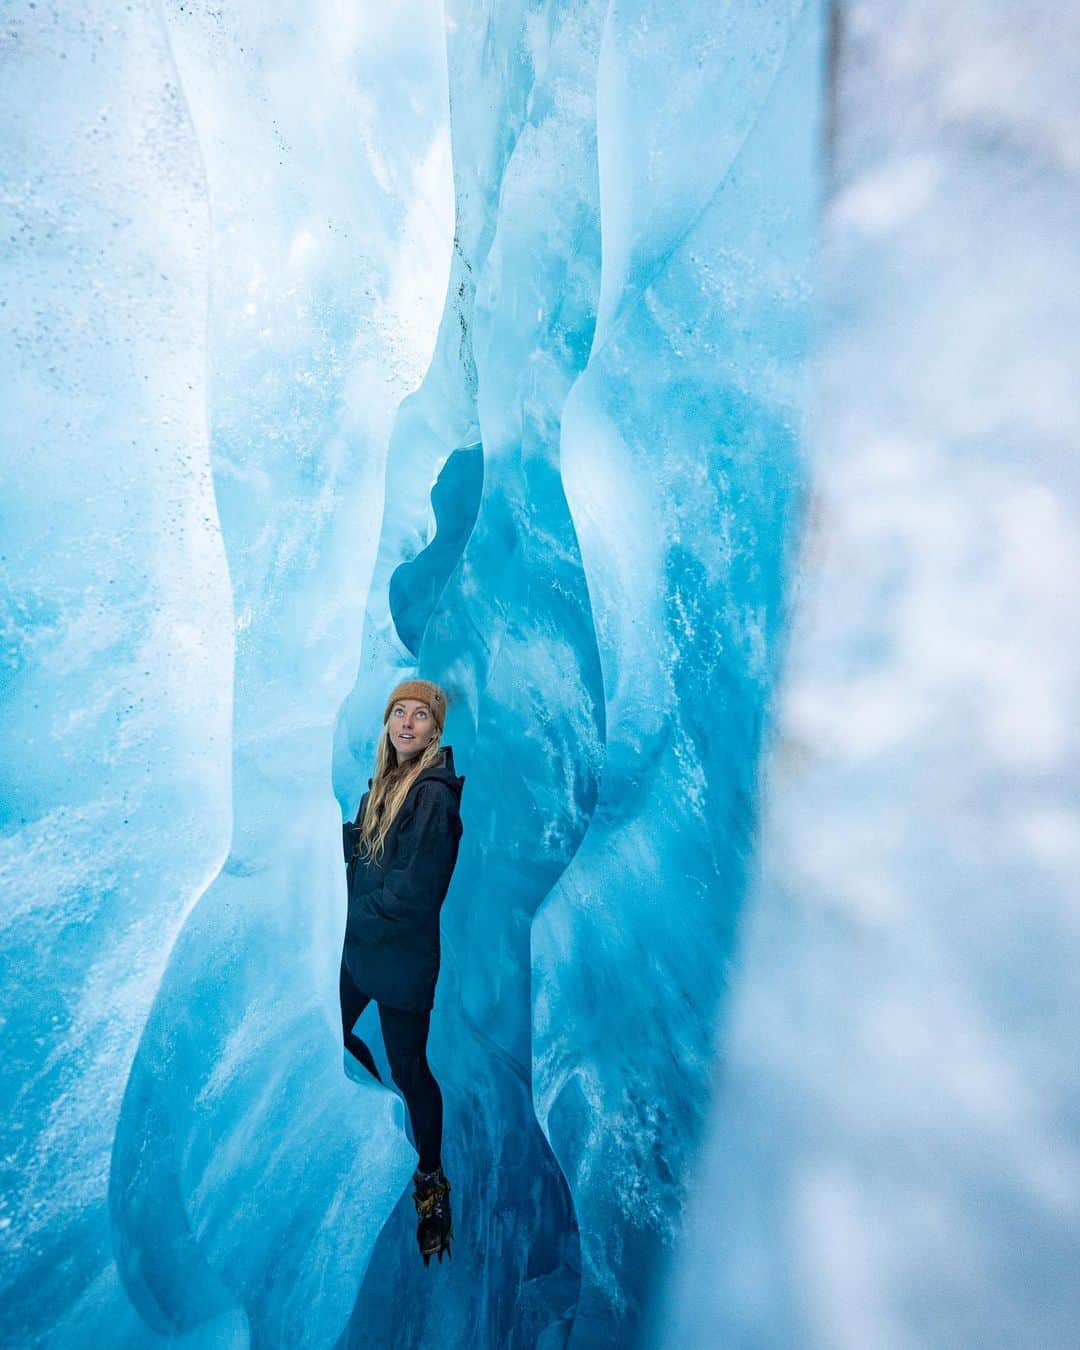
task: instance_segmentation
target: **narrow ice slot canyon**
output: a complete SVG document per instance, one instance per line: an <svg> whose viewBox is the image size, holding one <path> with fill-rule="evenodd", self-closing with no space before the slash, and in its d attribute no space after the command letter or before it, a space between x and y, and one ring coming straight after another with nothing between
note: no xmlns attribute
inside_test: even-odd
<svg viewBox="0 0 1080 1350"><path fill-rule="evenodd" d="M1062 74L1070 21L818 1L710 5L646 0L432 0L309 6L88 0L75 10L17 2L5 22L5 329L0 394L14 432L4 471L3 989L0 1341L26 1347L532 1347L1071 1347L1080 1312L1064 1284L1080 1233L1070 1009L1076 784L1075 485L1054 450L1075 434L1076 257L1063 226L1076 203L1075 96L1026 93L1002 65ZM344 1074L336 986L346 901L339 832L367 786L387 691L418 672L451 695L445 735L467 784L462 851L442 916L442 966L428 1051L446 1101L444 1156L460 1235L452 1262L427 1269L417 1258L408 1186L416 1160L397 1093ZM373 1006L359 1025L390 1082ZM1034 661L1010 661L1011 614ZM1011 956L1009 920L1022 921L1028 956ZM1018 145L1036 167L1018 188ZM1024 277L1006 264L1024 239Z"/></svg>

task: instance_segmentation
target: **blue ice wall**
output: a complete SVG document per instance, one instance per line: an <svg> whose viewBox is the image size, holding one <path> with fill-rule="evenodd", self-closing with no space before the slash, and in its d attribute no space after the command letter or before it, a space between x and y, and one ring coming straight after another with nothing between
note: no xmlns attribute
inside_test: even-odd
<svg viewBox="0 0 1080 1350"><path fill-rule="evenodd" d="M82 1310L117 1292L106 1203L110 1153L129 1071L173 943L227 853L231 827L230 779L233 631L230 587L210 472L206 414L208 239L205 172L164 31L154 11L135 4L119 19L108 5L88 3L76 18L24 3L4 6L0 91L3 128L0 252L0 387L4 438L0 515L3 663L0 703L0 1020L4 1046L0 1060L0 1339L5 1345L80 1344L94 1333ZM129 1310L126 1325L149 1335Z"/></svg>
<svg viewBox="0 0 1080 1350"><path fill-rule="evenodd" d="M380 552L368 601L360 677L338 724L338 774L349 811L363 791L386 687L419 667L451 690L450 738L470 765L468 832L443 923L447 961L433 1037L436 1068L449 1090L447 1168L457 1181L470 1234L436 1304L409 1249L408 1209L380 1240L349 1332L350 1345L463 1341L478 1324L492 1344L535 1344L540 1335L583 1345L632 1344L678 1219L707 1091L712 1035L754 821L756 752L777 654L787 532L795 498L822 61L819 11L795 6L711 24L701 14L548 6L543 14L456 12L448 46L458 223L450 300L432 370L395 425ZM679 152L683 116L731 128L710 167ZM677 113L666 102L688 39L695 59ZM428 484L438 468L434 528L427 521ZM674 787L692 763L694 793ZM447 555L472 525L455 568ZM631 37L650 24L644 51Z"/></svg>
<svg viewBox="0 0 1080 1350"><path fill-rule="evenodd" d="M14 521L9 625L29 637L2 713L51 766L35 780L18 755L5 808L5 996L26 1057L10 1067L5 1103L21 1107L12 1135L3 1319L22 1344L609 1346L642 1343L679 1228L709 1095L714 1020L723 1005L758 808L757 758L783 640L788 543L802 488L798 462L822 100L822 8L792 0L745 6L566 3L220 6L168 3L70 17L25 6L12 22L12 273L24 290L11 350L24 461L58 456L66 475L13 485L34 507ZM388 687L418 670L451 693L447 736L468 779L462 852L443 916L444 960L429 1051L446 1099L446 1159L460 1235L452 1262L426 1270L416 1256L407 1186L414 1159L396 1094L343 1076L335 995L345 893L337 822L360 801ZM112 703L131 662L151 681L143 702ZM57 358L73 409L33 392ZM69 343L72 306L93 341ZM56 223L75 220L90 256ZM43 564L41 537L68 541Z"/></svg>
<svg viewBox="0 0 1080 1350"><path fill-rule="evenodd" d="M634 1344L678 1231L708 1097L714 1022L723 1000L756 820L758 750L781 645L787 541L799 492L798 437L809 326L808 282L816 203L823 46L820 7L795 3L768 6L614 5L608 13L599 78L598 123L604 270L598 324L589 363L567 400L562 435L562 474L580 543L603 673L605 770L587 834L544 904L533 929L534 1091L541 1120L571 1184L582 1241L582 1289L571 1345ZM688 127L717 129L705 156L687 144Z"/></svg>
<svg viewBox="0 0 1080 1350"><path fill-rule="evenodd" d="M438 1297L414 1250L415 1213L408 1202L381 1236L346 1337L349 1346L440 1343L530 1346L566 1342L579 1290L579 1239L568 1187L536 1118L531 1091L530 921L582 835L600 775L600 677L581 561L559 474L559 426L566 394L587 360L595 320L600 267L595 140L595 88L603 5L450 7L448 53L457 211L454 258L446 312L432 364L421 388L401 409L391 442L383 528L365 618L359 679L339 719L336 776L344 809L353 814L368 777L387 689L417 668L439 680L451 696L446 738L468 772L465 837L443 919L443 967L429 1052L446 1100L444 1162L459 1199L454 1264L439 1272Z"/></svg>
<svg viewBox="0 0 1080 1350"><path fill-rule="evenodd" d="M346 1323L375 1235L404 1188L413 1162L398 1101L343 1078L335 991L341 920L340 814L329 781L333 717L356 672L356 634L380 511L386 440L398 404L427 366L445 292L452 219L442 14L419 5L344 19L337 5L266 14L261 6L133 6L13 7L5 13L5 407L9 413L4 496L5 629L16 637L4 690L4 1242L3 1341L20 1344L326 1344Z"/></svg>
<svg viewBox="0 0 1080 1350"><path fill-rule="evenodd" d="M178 940L145 1028L117 1127L109 1182L114 1248L126 1291L144 1320L161 1335L240 1336L252 1345L331 1344L347 1320L377 1235L406 1185L414 1162L396 1095L344 1079L336 1002L343 896L338 810L329 787L332 719L355 671L355 634L379 516L386 440L394 410L429 358L446 284L451 215L444 53L437 6L421 4L343 17L336 6L282 12L255 5L232 10L224 27L210 10L169 7L166 22L206 160L212 225L211 444L222 532L229 554L237 635L233 732L234 818L230 854Z"/></svg>

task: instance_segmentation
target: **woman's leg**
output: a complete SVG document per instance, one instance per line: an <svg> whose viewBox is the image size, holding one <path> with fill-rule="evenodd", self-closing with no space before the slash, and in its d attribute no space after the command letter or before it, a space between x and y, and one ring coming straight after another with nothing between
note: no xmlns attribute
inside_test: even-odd
<svg viewBox="0 0 1080 1350"><path fill-rule="evenodd" d="M440 1167L443 1120L443 1100L439 1086L431 1071L426 1054L426 1047L430 1024L430 1012L403 1012L380 1006L379 1013L384 1042L393 1080L403 1094L412 1124L415 1145L419 1155L419 1171L430 1172Z"/></svg>
<svg viewBox="0 0 1080 1350"><path fill-rule="evenodd" d="M348 972L343 957L339 977L339 990L343 1030L343 1041L346 1049L378 1080L382 1081L371 1051L365 1042L352 1031L355 1023L369 1002L370 997L358 989Z"/></svg>

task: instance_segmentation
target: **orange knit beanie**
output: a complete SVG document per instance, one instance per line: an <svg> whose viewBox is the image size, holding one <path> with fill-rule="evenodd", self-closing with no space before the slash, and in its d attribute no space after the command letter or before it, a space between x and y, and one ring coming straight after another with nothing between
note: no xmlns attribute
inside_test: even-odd
<svg viewBox="0 0 1080 1350"><path fill-rule="evenodd" d="M423 702L428 706L441 732L444 728L446 712L446 697L442 689L434 682L422 679L409 679L398 684L391 693L384 714L384 725L388 722L393 705L400 700L411 699Z"/></svg>

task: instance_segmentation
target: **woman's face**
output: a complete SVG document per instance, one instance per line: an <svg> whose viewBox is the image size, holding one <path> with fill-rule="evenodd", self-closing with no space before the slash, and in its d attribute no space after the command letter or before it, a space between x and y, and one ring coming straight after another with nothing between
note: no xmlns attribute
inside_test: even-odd
<svg viewBox="0 0 1080 1350"><path fill-rule="evenodd" d="M391 709L389 723L389 734L400 764L421 754L436 733L436 723L427 705L417 700L407 699L395 703Z"/></svg>

